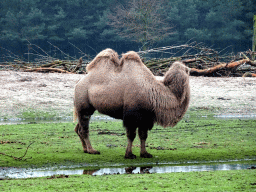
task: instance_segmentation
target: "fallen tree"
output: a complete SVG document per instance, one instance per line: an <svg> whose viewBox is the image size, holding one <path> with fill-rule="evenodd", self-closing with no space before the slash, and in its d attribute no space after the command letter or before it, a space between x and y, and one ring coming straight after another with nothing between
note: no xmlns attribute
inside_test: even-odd
<svg viewBox="0 0 256 192"><path fill-rule="evenodd" d="M205 69L201 69L191 68L190 75L193 76L210 76L215 73L221 70L234 70L241 65L247 63L251 62L250 61L249 59L243 59L241 60L229 63L223 63L210 68Z"/></svg>

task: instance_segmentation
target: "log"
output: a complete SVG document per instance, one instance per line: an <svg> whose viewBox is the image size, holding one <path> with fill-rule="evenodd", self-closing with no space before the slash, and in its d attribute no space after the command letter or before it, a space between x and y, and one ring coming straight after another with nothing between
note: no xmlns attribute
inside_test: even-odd
<svg viewBox="0 0 256 192"><path fill-rule="evenodd" d="M200 58L191 58L193 59L188 59L181 62L183 62L187 64L188 63L193 63L199 61L203 63L207 64L207 62Z"/></svg>
<svg viewBox="0 0 256 192"><path fill-rule="evenodd" d="M228 70L236 68L241 65L245 63L249 63L251 61L248 59L243 59L238 61L233 62L226 64L228 63L223 63L218 65L211 68L205 69L201 69L191 68L190 73L191 76L200 76L209 75L213 74L213 73L223 69L230 69Z"/></svg>
<svg viewBox="0 0 256 192"><path fill-rule="evenodd" d="M248 72L246 73L241 77L256 77L256 74Z"/></svg>
<svg viewBox="0 0 256 192"><path fill-rule="evenodd" d="M251 61L251 60L247 63L251 65L251 66L255 66L256 68L256 59L255 61Z"/></svg>
<svg viewBox="0 0 256 192"><path fill-rule="evenodd" d="M40 68L26 69L23 71L28 72L36 72L34 71L39 72L47 72L51 71L55 72L66 73L73 74L70 72L62 69L54 68L44 68L38 67Z"/></svg>

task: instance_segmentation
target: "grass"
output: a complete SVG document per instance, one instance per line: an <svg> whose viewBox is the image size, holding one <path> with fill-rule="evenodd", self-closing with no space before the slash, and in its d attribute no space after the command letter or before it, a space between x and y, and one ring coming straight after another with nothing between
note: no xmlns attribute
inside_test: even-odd
<svg viewBox="0 0 256 192"><path fill-rule="evenodd" d="M12 167L39 168L45 166L78 165L86 167L86 169L113 166L121 166L123 167L145 165L152 165L164 163L183 163L194 161L200 162L225 160L244 159L255 159L256 155L256 120L222 119L213 118L212 115L207 115L207 118L196 118L202 114L193 114L184 118L178 125L173 128L163 128L159 126L155 126L149 133L147 144L147 150L155 156L151 159L145 159L138 157L133 160L124 159L124 155L127 142L124 129L121 121L95 121L91 122L90 134L91 141L95 149L100 151L101 155L91 155L83 153L80 141L74 130L75 124L71 123L24 124L16 125L0 125L0 167ZM60 176L24 179L8 179L0 181L0 187L1 191L256 191L256 174L255 170L238 170L234 171L222 171L152 174L140 174L108 175L97 176L83 175ZM140 144L138 137L134 140L134 153L139 156Z"/></svg>
<svg viewBox="0 0 256 192"><path fill-rule="evenodd" d="M38 118L38 117L47 119L52 118L53 118L57 115L53 113L52 114L49 112L40 111L36 110L25 110L27 111L23 111L20 115L18 115L19 118L26 119L34 119Z"/></svg>
<svg viewBox="0 0 256 192"><path fill-rule="evenodd" d="M255 170L239 170L237 171L194 172L182 173L148 174L104 175L100 176L80 175L74 175L67 177L55 177L26 179L12 180L4 180L0 182L1 191L182 191L191 192L198 191L210 192L217 191L256 191L256 174Z"/></svg>
<svg viewBox="0 0 256 192"><path fill-rule="evenodd" d="M13 114L12 115L7 115L4 110L3 112L0 112L0 120L8 122L17 120L16 121L21 119L23 121L31 121L50 120L56 120L60 119L60 120L67 117L71 117L73 116L73 112L72 110L68 111L68 110L61 113L58 111L50 109L45 110L43 109L38 109L28 108L24 109L20 108Z"/></svg>
<svg viewBox="0 0 256 192"><path fill-rule="evenodd" d="M100 151L101 155L92 155L83 153L80 141L74 130L75 124L71 123L26 124L14 125L0 125L0 167L34 167L66 165L96 166L99 167L116 166L120 165L127 166L133 165L171 163L185 163L189 161L193 161L202 162L207 161L255 159L256 155L256 120L243 120L235 119L223 120L212 118L202 119L190 118L184 118L175 128L163 128L159 126L155 126L149 133L147 144L147 149L154 157L151 159L144 159L139 157L140 144L138 135L134 142L134 152L138 157L134 160L123 159L127 142L124 129L121 121L99 121L91 123L90 133L90 137L93 147Z"/></svg>

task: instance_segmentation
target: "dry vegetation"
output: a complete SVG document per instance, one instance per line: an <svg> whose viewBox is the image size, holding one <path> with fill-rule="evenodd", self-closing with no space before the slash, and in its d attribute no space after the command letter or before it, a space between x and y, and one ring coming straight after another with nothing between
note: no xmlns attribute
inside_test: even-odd
<svg viewBox="0 0 256 192"><path fill-rule="evenodd" d="M252 59L256 54L250 50L236 54L224 52L225 50L218 51L200 44L193 42L193 43L177 46L171 46L156 48L145 51L136 52L143 58L146 65L156 76L163 76L171 64L177 60L182 61L191 69L191 76L227 77L256 77L256 61ZM55 57L50 55L36 45L30 44L27 61L21 58L7 50L4 58L5 62L0 63L0 69L5 70L17 70L27 72L48 72L71 73L86 73L86 67L93 57L91 57L79 50L81 56L79 60L66 54L57 47L53 45L60 53L63 57L63 59L58 59ZM32 62L28 61L33 58Z"/></svg>

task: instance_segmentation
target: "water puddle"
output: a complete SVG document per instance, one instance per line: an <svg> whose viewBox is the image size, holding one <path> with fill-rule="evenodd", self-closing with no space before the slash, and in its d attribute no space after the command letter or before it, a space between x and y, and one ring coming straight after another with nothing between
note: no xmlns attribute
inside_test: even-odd
<svg viewBox="0 0 256 192"><path fill-rule="evenodd" d="M70 117L65 117L45 118L33 118L27 119L19 118L1 119L0 117L0 125L13 124L31 124L50 123L58 123L69 122L73 122L73 117L69 116ZM239 114L234 113L236 114L222 114L214 115L213 118L222 119L256 119L256 114ZM91 117L91 121L120 121L118 120L108 116L99 114L100 115L94 115ZM200 116L195 117L199 119L202 118L210 118L206 115L202 115ZM184 119L189 118L190 118L189 115L185 115Z"/></svg>
<svg viewBox="0 0 256 192"><path fill-rule="evenodd" d="M106 168L90 169L86 168L74 169L50 169L52 168L44 169L34 169L12 168L0 168L0 180L3 179L13 178L16 179L26 178L43 177L52 177L58 175L64 176L73 175L82 175L84 174L97 176L96 175L130 174L134 174L157 173L171 173L176 172L211 171L237 170L246 169L256 169L256 164L248 163L227 164L223 163L221 164L214 164L194 165L196 164L190 165L180 165L158 166L133 167L113 168Z"/></svg>
<svg viewBox="0 0 256 192"><path fill-rule="evenodd" d="M228 119L256 119L256 114L222 114L214 116L215 118Z"/></svg>
<svg viewBox="0 0 256 192"><path fill-rule="evenodd" d="M73 117L69 116L71 117L64 117L46 118L26 118L28 119L20 118L16 118L4 119L0 119L0 125L15 124L32 124L49 123L58 123L73 122ZM91 121L113 121L117 119L115 119L105 115L94 115L91 117Z"/></svg>

